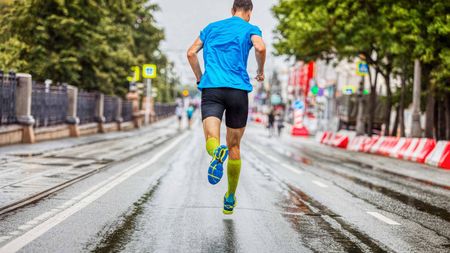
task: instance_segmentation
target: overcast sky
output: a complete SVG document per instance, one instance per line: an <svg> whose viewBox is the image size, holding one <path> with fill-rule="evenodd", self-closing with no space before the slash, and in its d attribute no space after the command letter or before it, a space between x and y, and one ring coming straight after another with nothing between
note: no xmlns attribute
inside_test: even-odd
<svg viewBox="0 0 450 253"><path fill-rule="evenodd" d="M185 57L187 49L193 42L203 28L210 23L216 21L230 17L233 0L153 0L160 6L161 11L157 13L156 17L158 24L164 28L166 36L166 40L163 44L163 49L169 57L171 61L175 62L177 70L184 83L193 83L195 80ZM280 63L280 59L275 59L271 56L272 50L273 34L272 32L276 26L276 22L272 15L270 10L273 5L277 3L277 0L253 0L254 6L253 16L250 22L255 25L259 26L263 32L263 37L266 42L269 51L266 70L266 75L270 74L275 63ZM249 57L249 74L254 77L256 70L256 63L253 57ZM255 53L251 52L251 56Z"/></svg>

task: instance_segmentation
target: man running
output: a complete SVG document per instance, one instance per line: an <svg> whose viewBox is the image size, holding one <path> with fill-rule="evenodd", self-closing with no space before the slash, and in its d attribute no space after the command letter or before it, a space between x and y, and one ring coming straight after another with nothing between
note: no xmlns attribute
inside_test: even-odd
<svg viewBox="0 0 450 253"><path fill-rule="evenodd" d="M253 5L251 0L235 0L231 11L232 17L224 20L212 23L202 30L200 34L188 51L188 59L197 80L198 87L202 92L201 108L204 132L206 140L206 149L212 160L208 169L208 179L211 184L217 184L223 176L223 165L229 153L229 159L227 165L228 189L224 197L224 214L232 214L236 203L235 195L241 168L240 143L246 125L248 113L248 92L252 92L252 86L246 69L249 52L251 48L255 48L258 67L256 81L264 81L264 69L266 50L261 31L258 27L254 26L249 23L252 13ZM227 129L226 138L226 145L220 145L220 125L224 112ZM203 49L205 71L203 74L196 54Z"/></svg>

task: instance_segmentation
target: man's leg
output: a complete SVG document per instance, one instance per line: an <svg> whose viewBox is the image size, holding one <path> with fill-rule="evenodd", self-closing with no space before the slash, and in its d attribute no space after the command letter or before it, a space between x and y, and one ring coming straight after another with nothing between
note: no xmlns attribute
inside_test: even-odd
<svg viewBox="0 0 450 253"><path fill-rule="evenodd" d="M235 194L239 179L241 167L240 144L243 135L246 128L232 129L234 128L227 128L227 144L229 151L229 159L227 165L228 187L228 194Z"/></svg>
<svg viewBox="0 0 450 253"><path fill-rule="evenodd" d="M209 155L212 156L216 148L220 146L220 127L221 121L219 118L215 117L208 117L203 120L203 127L205 136L206 144L206 149Z"/></svg>

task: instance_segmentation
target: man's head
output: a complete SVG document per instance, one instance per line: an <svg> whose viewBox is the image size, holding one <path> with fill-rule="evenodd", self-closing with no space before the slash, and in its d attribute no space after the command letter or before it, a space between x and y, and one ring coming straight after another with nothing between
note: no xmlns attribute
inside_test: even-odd
<svg viewBox="0 0 450 253"><path fill-rule="evenodd" d="M234 0L234 3L232 9L232 15L234 16L236 15L241 17L247 21L250 21L251 16L253 8L253 5L252 0Z"/></svg>

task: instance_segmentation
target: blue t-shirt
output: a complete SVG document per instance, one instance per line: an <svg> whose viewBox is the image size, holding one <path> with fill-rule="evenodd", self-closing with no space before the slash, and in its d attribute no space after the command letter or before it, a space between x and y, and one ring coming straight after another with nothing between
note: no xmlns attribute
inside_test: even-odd
<svg viewBox="0 0 450 253"><path fill-rule="evenodd" d="M253 45L251 39L252 35L262 36L261 30L256 26L252 25L241 18L235 16L227 19L209 24L200 34L200 39L203 43L203 49L205 68L205 72L198 87L199 89L208 88L231 88L244 90L249 92L253 90L247 70L247 64L249 53Z"/></svg>

